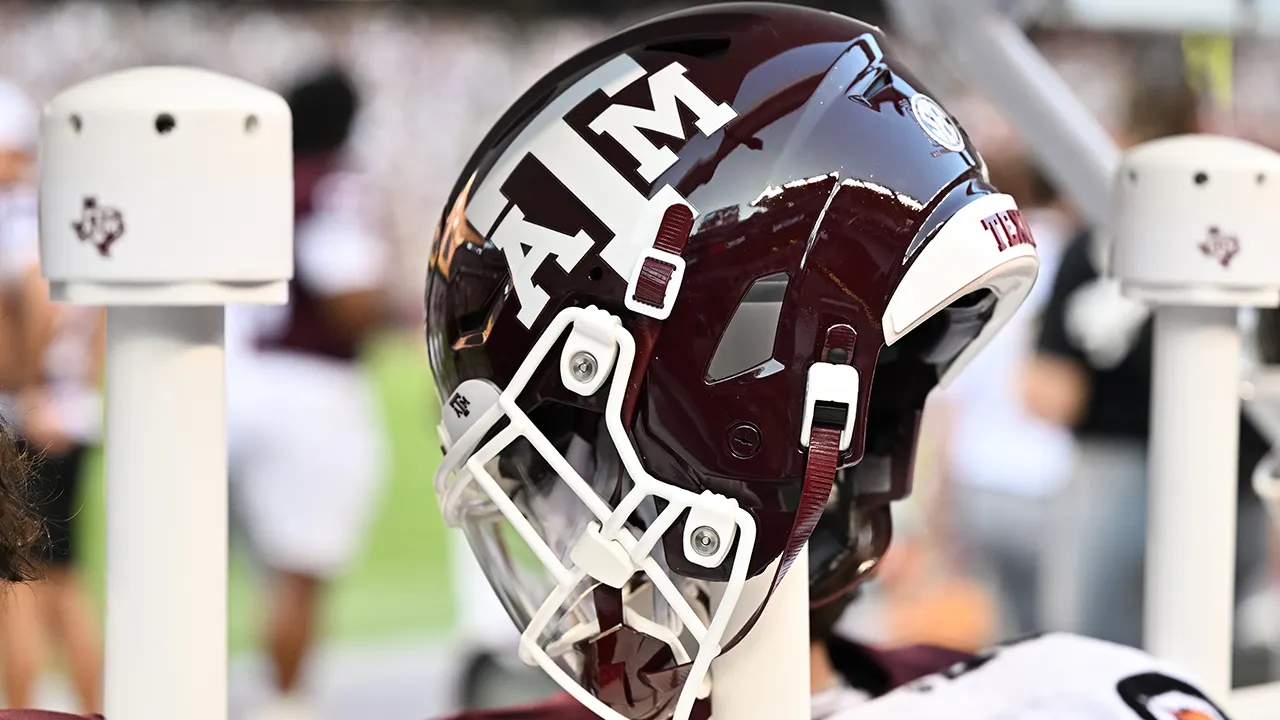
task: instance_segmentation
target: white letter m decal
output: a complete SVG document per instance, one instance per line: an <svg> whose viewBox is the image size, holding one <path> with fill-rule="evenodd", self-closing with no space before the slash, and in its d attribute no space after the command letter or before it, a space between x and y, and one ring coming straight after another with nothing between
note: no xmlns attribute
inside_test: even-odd
<svg viewBox="0 0 1280 720"><path fill-rule="evenodd" d="M685 76L686 68L678 63L672 63L648 78L649 88L654 110L625 105L610 105L589 126L593 132L610 136L640 162L638 173L650 184L677 161L677 156L669 148L653 146L640 132L641 128L684 139L677 100L689 108L697 117L696 126L701 133L709 136L736 117L736 113L730 105L723 103L717 105ZM604 88L611 97L621 90L621 86Z"/></svg>

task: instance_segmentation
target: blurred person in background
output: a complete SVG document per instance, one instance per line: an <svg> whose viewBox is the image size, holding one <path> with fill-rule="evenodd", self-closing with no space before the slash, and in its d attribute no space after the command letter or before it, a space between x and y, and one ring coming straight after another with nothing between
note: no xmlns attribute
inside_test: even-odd
<svg viewBox="0 0 1280 720"><path fill-rule="evenodd" d="M1147 447L1151 405L1152 325L1146 306L1122 296L1117 281L1100 276L1105 260L1105 245L1087 231L1074 239L1065 251L1047 303L1036 352L1023 377L1027 406L1040 417L1072 428L1079 450L1063 500L1056 508L1046 569L1046 597L1053 626L1136 647L1141 644L1146 531ZM1181 59L1172 52L1156 56L1155 73L1140 75L1130 105L1127 144L1198 131L1202 101L1179 72ZM1238 527L1237 584L1247 581L1264 556L1265 520L1256 494L1249 489L1249 479L1267 447L1252 424L1242 417L1240 445L1240 515Z"/></svg>
<svg viewBox="0 0 1280 720"><path fill-rule="evenodd" d="M15 409L17 391L29 383L32 372L27 328L20 310L26 297L35 295L38 289L38 218L34 178L39 116L36 106L17 85L0 77L0 410L11 415Z"/></svg>
<svg viewBox="0 0 1280 720"><path fill-rule="evenodd" d="M945 447L949 419L944 394L936 390L925 403L918 432L911 495L893 505L893 541L877 569L873 581L861 589L859 600L839 623L838 629L844 637L865 643L888 646L933 645L973 653L999 640L997 594L960 562L958 532L953 532L946 505L949 494L945 477Z"/></svg>
<svg viewBox="0 0 1280 720"><path fill-rule="evenodd" d="M946 534L947 529L937 522L943 515L934 504L938 499L916 498L916 491L929 492L916 483L926 479L917 471L913 485L913 494L894 508L894 538L863 597L840 622L838 629L848 639L884 646L934 645L962 652L977 652L1000 639L998 632L999 610L996 593L964 572L966 568L955 561L954 538L958 533ZM939 438L929 439L925 433L939 434L940 428L923 427L917 457L922 459L937 448ZM936 416L921 423L938 425Z"/></svg>
<svg viewBox="0 0 1280 720"><path fill-rule="evenodd" d="M5 347L4 394L2 398L32 456L32 496L37 514L45 520L45 534L37 549L43 580L14 590L0 609L0 650L3 654L5 692L10 705L29 706L45 655L46 641L51 638L62 652L81 709L95 711L101 706L102 662L100 622L75 567L78 547L74 521L81 503L80 482L89 448L99 440L102 408L98 387L103 367L105 316L103 309L52 303L39 269L38 220L34 179L38 110L14 85L0 81L0 264L4 269L4 320L0 332L0 346Z"/></svg>
<svg viewBox="0 0 1280 720"><path fill-rule="evenodd" d="M1052 500L1067 482L1074 444L1067 428L1033 415L1024 403L1018 378L1033 349L1037 325L1051 287L1064 248L1076 232L1075 222L1054 190L1025 156L998 156L990 162L992 182L1016 197L1037 242L1041 260L1039 282L1006 327L938 398L937 410L945 414L945 472L949 484L944 501L950 512L949 528L961 548L960 566L970 568L998 595L1000 607L999 638L1018 637L1044 629L1040 593L1040 574L1044 543L1043 528L1053 512Z"/></svg>
<svg viewBox="0 0 1280 720"><path fill-rule="evenodd" d="M388 251L374 227L368 194L361 177L345 167L345 151L359 108L358 90L344 69L328 67L313 72L284 93L293 114L295 213L295 268L288 305L281 308L238 308L229 318L229 434L238 519L242 521L256 559L269 570L265 638L275 694L261 711L266 718L306 718L311 714L301 688L305 663L317 638L324 587L353 556L376 505L383 476L384 436L376 396L358 360L365 342L380 325Z"/></svg>

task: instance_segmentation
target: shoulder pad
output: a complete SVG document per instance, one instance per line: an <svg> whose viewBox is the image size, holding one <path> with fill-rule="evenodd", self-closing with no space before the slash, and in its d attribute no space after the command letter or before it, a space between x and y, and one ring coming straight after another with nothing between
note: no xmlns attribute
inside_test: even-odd
<svg viewBox="0 0 1280 720"><path fill-rule="evenodd" d="M1046 720L1088 718L1092 720L1229 720L1227 715L1179 671L1140 650L1079 636L1052 633L998 646L936 674L925 677L849 712L849 720L885 720L908 717L918 720L997 720L1031 719ZM844 716L834 716L829 720L844 720Z"/></svg>

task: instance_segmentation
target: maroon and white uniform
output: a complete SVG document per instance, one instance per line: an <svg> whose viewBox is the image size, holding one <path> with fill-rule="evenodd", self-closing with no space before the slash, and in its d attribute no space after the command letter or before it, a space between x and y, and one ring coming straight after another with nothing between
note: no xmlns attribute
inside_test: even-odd
<svg viewBox="0 0 1280 720"><path fill-rule="evenodd" d="M842 676L836 685L813 695L812 716L814 720L1115 720L1227 720L1227 715L1190 681L1164 663L1139 650L1079 636L1053 633L1005 645L974 656L934 647L918 646L885 651L837 640L831 644L831 658ZM593 713L564 696L538 706L463 714L454 720L597 720Z"/></svg>
<svg viewBox="0 0 1280 720"><path fill-rule="evenodd" d="M360 177L350 173L317 171L299 166L295 181L301 195L295 229L295 276L290 285L290 303L283 307L237 307L228 312L228 403L232 469L238 506L248 533L262 560L273 568L324 576L336 571L352 554L376 501L384 461L382 421L370 384L358 362L359 340L331 329L323 303L330 298L381 288L385 277L387 249L372 227Z"/></svg>

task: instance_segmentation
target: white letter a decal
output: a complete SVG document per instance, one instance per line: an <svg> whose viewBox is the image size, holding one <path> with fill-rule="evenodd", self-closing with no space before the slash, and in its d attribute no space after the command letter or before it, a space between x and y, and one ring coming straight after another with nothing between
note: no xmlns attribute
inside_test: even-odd
<svg viewBox="0 0 1280 720"><path fill-rule="evenodd" d="M550 298L548 293L533 282L533 275L550 254L556 256L557 262L566 273L572 270L593 245L592 239L582 230L572 237L528 222L519 207L513 206L494 231L490 239L504 253L510 268L515 292L521 305L517 318L524 325L531 328ZM527 254L523 246L529 247Z"/></svg>

